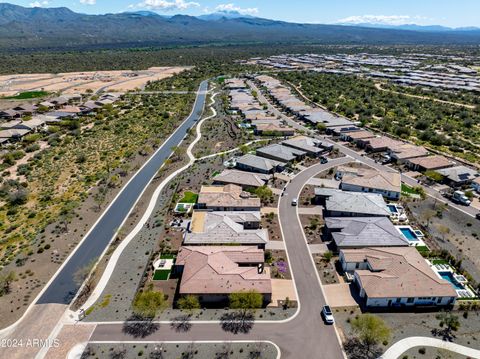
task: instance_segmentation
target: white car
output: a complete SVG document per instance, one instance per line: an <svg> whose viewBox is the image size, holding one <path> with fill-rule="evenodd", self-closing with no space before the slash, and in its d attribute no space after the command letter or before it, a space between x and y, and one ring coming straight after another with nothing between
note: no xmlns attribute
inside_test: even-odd
<svg viewBox="0 0 480 359"><path fill-rule="evenodd" d="M297 206L298 202L297 198L293 198L291 204L293 206Z"/></svg>
<svg viewBox="0 0 480 359"><path fill-rule="evenodd" d="M334 324L335 322L331 309L328 305L324 305L326 306L323 306L322 311L321 313L326 324Z"/></svg>

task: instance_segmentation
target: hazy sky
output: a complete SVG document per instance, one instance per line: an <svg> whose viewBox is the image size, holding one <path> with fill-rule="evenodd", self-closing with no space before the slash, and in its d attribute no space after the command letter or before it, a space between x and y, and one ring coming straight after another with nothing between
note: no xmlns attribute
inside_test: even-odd
<svg viewBox="0 0 480 359"><path fill-rule="evenodd" d="M119 12L137 10L152 10L162 14L175 14L179 13L193 15L222 11L234 10L246 14L273 19L299 22L320 23L333 23L337 22L350 23L415 24L429 25L436 24L454 27L473 26L480 26L480 0L336 0L297 0L293 1L285 0L238 0L234 2L214 0L13 0L8 2L24 6L33 6L52 7L65 6L77 12L90 13L96 13Z"/></svg>

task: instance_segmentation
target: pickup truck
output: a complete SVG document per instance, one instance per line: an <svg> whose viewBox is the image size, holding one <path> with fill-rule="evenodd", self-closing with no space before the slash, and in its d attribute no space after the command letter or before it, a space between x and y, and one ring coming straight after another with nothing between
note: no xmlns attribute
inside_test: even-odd
<svg viewBox="0 0 480 359"><path fill-rule="evenodd" d="M468 198L463 191L461 191L457 190L452 193L450 192L443 192L442 195L446 198L450 199L452 202L463 205L468 206L472 203L471 202Z"/></svg>

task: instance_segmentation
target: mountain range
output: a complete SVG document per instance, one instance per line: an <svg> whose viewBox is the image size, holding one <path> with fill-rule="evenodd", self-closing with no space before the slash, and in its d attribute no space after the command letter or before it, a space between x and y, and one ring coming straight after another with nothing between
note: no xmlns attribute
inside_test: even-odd
<svg viewBox="0 0 480 359"><path fill-rule="evenodd" d="M28 8L6 3L0 3L0 50L5 51L42 50L52 49L57 50L157 46L177 46L215 44L292 44L418 44L480 44L480 31L454 31L434 29L428 31L415 29L313 24L293 23L246 16L236 13L223 13L204 15L198 17L182 15L162 16L150 11L128 12L115 14L89 15L76 13L64 7L56 8Z"/></svg>

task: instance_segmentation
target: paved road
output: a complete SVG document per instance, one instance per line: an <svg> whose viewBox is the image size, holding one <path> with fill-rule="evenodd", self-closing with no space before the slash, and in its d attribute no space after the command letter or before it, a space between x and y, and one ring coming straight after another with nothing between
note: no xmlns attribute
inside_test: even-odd
<svg viewBox="0 0 480 359"><path fill-rule="evenodd" d="M120 228L144 190L156 174L164 162L171 154L171 148L177 146L186 135L189 128L201 118L206 97L206 91L208 87L208 81L203 81L200 86L193 109L190 115L164 143L125 186L79 246L64 264L53 280L44 291L36 303L38 304L53 303L68 304L79 289L73 278L75 272L101 255L113 237L117 229Z"/></svg>
<svg viewBox="0 0 480 359"><path fill-rule="evenodd" d="M162 324L157 332L145 338L139 338L138 341L189 341L212 340L270 340L280 347L282 354L282 358L300 358L339 359L344 358L343 353L333 326L328 326L323 323L320 314L321 307L325 304L325 299L307 243L297 213L297 207L291 206L291 200L299 195L303 187L309 179L318 173L332 167L349 162L352 158L340 158L325 164L314 165L293 178L279 204L279 217L283 232L285 244L288 251L289 261L296 285L301 306L298 315L290 321L279 323L256 323L251 331L247 334L232 334L223 331L218 323L193 323L191 330L186 333L180 333L172 330L168 324ZM130 341L135 339L122 332L122 323L106 324L98 323L90 341Z"/></svg>

